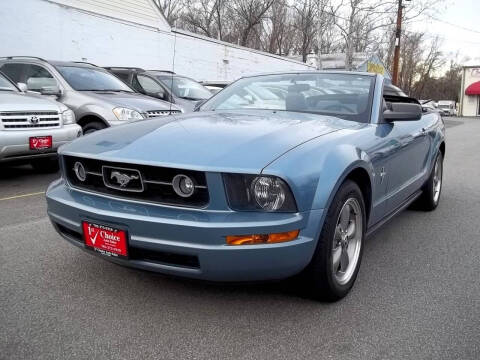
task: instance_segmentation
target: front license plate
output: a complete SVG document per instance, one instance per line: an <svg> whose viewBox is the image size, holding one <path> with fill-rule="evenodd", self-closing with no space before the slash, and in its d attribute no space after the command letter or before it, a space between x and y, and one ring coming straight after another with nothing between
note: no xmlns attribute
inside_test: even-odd
<svg viewBox="0 0 480 360"><path fill-rule="evenodd" d="M82 224L85 243L86 246L106 256L121 257L128 257L127 244L127 233L123 230L113 228L109 226L96 224L85 221Z"/></svg>
<svg viewBox="0 0 480 360"><path fill-rule="evenodd" d="M33 150L48 149L52 147L52 136L42 136L38 137L30 137L29 140L30 149Z"/></svg>

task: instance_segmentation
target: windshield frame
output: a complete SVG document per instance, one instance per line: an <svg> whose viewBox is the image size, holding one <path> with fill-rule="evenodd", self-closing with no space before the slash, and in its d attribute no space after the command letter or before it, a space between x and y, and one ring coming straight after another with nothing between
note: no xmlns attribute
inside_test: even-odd
<svg viewBox="0 0 480 360"><path fill-rule="evenodd" d="M2 72L0 70L0 78L4 79L5 80L11 85L12 85L13 89L12 88L11 92L22 92L15 83ZM10 90L3 90L0 86L0 91L6 91L10 92Z"/></svg>
<svg viewBox="0 0 480 360"><path fill-rule="evenodd" d="M79 64L71 65L69 64L65 65L55 65L55 68L64 81L75 91L93 91L104 92L109 91L114 92L137 93L133 88L124 82L119 78L105 69L97 67L90 67L78 65ZM105 74L113 79L121 85L127 89L79 89L75 88L69 80L65 75L63 71L64 68L72 68L98 72L104 74Z"/></svg>
<svg viewBox="0 0 480 360"><path fill-rule="evenodd" d="M220 92L215 94L203 104L200 107L198 111L256 111L291 112L306 113L316 115L337 117L345 120L354 121L360 123L372 123L372 116L373 106L376 89L377 78L375 74L343 71L306 71L304 72L292 72L270 73L243 77L233 82L226 88ZM359 76L371 79L370 80L367 103L364 111L358 114L336 113L329 111L313 111L306 109L305 111L299 110L291 110L267 108L249 108L247 107L235 109L216 109L219 99L223 98L227 98L229 92L233 91L241 83L250 79L258 78L262 77L295 75L302 76L308 75L312 76L317 75Z"/></svg>

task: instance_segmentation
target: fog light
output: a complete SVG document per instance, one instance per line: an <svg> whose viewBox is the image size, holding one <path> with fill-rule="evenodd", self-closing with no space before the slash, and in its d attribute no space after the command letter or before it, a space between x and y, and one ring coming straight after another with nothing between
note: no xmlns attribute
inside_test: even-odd
<svg viewBox="0 0 480 360"><path fill-rule="evenodd" d="M187 176L182 174L178 174L173 178L172 185L174 190L176 194L182 197L188 197L192 196L195 190L195 185L193 181L190 177Z"/></svg>
<svg viewBox="0 0 480 360"><path fill-rule="evenodd" d="M294 230L292 231L279 233L265 234L240 235L228 236L226 237L226 241L228 245L248 245L257 244L274 243L285 242L293 240L297 238L299 234L299 230Z"/></svg>
<svg viewBox="0 0 480 360"><path fill-rule="evenodd" d="M86 172L84 167L82 163L77 161L76 163L75 161L74 167L73 169L79 181L84 182L86 178Z"/></svg>

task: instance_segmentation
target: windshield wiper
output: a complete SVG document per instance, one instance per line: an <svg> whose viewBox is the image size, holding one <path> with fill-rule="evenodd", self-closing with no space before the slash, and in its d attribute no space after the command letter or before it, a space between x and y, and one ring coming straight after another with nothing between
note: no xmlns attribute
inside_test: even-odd
<svg viewBox="0 0 480 360"><path fill-rule="evenodd" d="M121 90L103 89L82 89L77 91L87 91L104 92L121 92L134 93L133 91Z"/></svg>
<svg viewBox="0 0 480 360"><path fill-rule="evenodd" d="M201 98L197 98L185 96L183 97L179 97L183 99L195 101L203 100L205 100Z"/></svg>
<svg viewBox="0 0 480 360"><path fill-rule="evenodd" d="M4 88L0 88L0 91L4 91L13 92L16 90Z"/></svg>

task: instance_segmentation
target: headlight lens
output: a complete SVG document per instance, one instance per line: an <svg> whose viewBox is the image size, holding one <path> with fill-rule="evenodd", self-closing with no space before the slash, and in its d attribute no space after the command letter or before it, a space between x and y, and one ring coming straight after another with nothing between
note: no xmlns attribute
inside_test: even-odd
<svg viewBox="0 0 480 360"><path fill-rule="evenodd" d="M144 118L138 111L132 109L120 107L113 109L113 112L119 121L133 121L145 119Z"/></svg>
<svg viewBox="0 0 480 360"><path fill-rule="evenodd" d="M224 174L224 180L228 201L230 206L233 210L244 211L249 211L258 210L272 212L297 212L297 207L294 198L288 185L280 178L273 176L241 175L243 174Z"/></svg>
<svg viewBox="0 0 480 360"><path fill-rule="evenodd" d="M62 117L63 123L64 125L71 124L75 123L75 115L73 111L69 109L62 112Z"/></svg>

